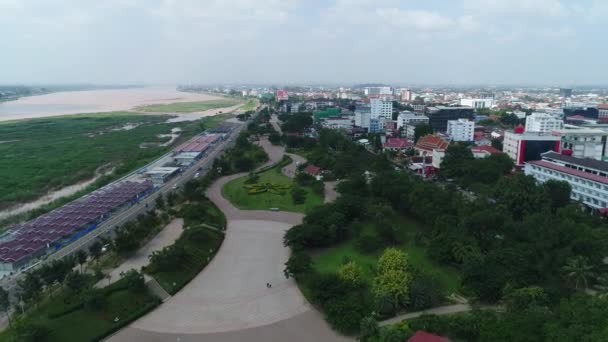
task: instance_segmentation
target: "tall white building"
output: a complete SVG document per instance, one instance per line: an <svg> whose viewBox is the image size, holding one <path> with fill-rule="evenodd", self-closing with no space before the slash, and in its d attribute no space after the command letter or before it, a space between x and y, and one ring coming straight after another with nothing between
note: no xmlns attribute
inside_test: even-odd
<svg viewBox="0 0 608 342"><path fill-rule="evenodd" d="M393 101L387 98L370 98L371 114L372 119L382 118L381 117L387 120L392 120L393 105Z"/></svg>
<svg viewBox="0 0 608 342"><path fill-rule="evenodd" d="M495 102L494 98L464 98L460 100L460 105L474 108L479 109L487 108L491 108L495 106Z"/></svg>
<svg viewBox="0 0 608 342"><path fill-rule="evenodd" d="M371 109L368 107L360 107L355 109L355 124L356 126L369 129L370 127L371 113Z"/></svg>
<svg viewBox="0 0 608 342"><path fill-rule="evenodd" d="M447 120L447 134L452 141L463 142L469 142L474 140L474 130L475 126L474 122L466 119L460 119L456 120Z"/></svg>
<svg viewBox="0 0 608 342"><path fill-rule="evenodd" d="M549 133L555 130L559 130L563 128L563 120L559 119L554 116L550 114L544 113L534 113L527 117L526 120L525 130L528 132Z"/></svg>

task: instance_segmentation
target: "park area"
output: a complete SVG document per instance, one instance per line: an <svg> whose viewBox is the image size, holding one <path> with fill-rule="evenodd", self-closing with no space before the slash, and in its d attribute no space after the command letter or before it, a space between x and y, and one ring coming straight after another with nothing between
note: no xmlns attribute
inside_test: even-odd
<svg viewBox="0 0 608 342"><path fill-rule="evenodd" d="M188 113L204 111L214 109L231 107L243 103L242 100L227 98L223 99L191 102L183 102L164 104L157 104L137 107L136 110L140 112L157 113Z"/></svg>
<svg viewBox="0 0 608 342"><path fill-rule="evenodd" d="M298 212L304 213L317 206L323 203L323 196L313 190L309 187L297 185L293 180L282 173L282 168L291 163L291 159L287 158L277 165L265 171L238 178L226 184L223 189L223 193L226 198L237 207L241 209L252 210L267 210L271 208L276 208L281 211ZM293 191L296 187L302 196L300 200L294 201Z"/></svg>
<svg viewBox="0 0 608 342"><path fill-rule="evenodd" d="M0 335L0 341L38 340L35 334L50 342L66 342L95 341L100 340L148 312L160 304L160 300L150 294L143 283L143 278L136 273L132 273L112 285L102 289L83 289L92 286L95 280L88 276L83 276L82 283L78 288L62 287L35 306L30 308L27 313L29 317L37 317L32 321L28 321L26 325L20 326L21 321L13 322L13 329L3 331Z"/></svg>
<svg viewBox="0 0 608 342"><path fill-rule="evenodd" d="M404 241L394 246L407 253L409 262L414 269L421 270L433 276L440 285L442 294L446 296L459 292L459 286L461 277L459 271L454 268L439 265L428 256L426 248L415 243L415 234L422 229L419 223L407 218L402 217L396 222L399 227L398 232L400 236L398 241ZM378 250L368 253L363 252L357 245L356 239L350 239L338 245L324 250L313 255L313 264L316 271L322 273L336 273L343 264L347 261L353 261L361 267L364 280L371 285L376 272L377 263L382 251ZM368 236L366 232L374 229L371 224L363 224L362 236Z"/></svg>

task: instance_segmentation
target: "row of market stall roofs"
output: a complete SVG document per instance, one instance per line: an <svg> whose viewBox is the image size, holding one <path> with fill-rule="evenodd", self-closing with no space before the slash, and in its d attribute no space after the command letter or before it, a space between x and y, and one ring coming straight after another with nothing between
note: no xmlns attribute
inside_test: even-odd
<svg viewBox="0 0 608 342"><path fill-rule="evenodd" d="M213 144L218 141L222 137L218 134L207 134L203 135L200 135L193 138L177 147L174 151L178 153L181 152L203 152Z"/></svg>
<svg viewBox="0 0 608 342"><path fill-rule="evenodd" d="M14 263L37 254L54 243L71 236L76 232L89 228L94 228L96 224L105 219L114 210L129 202L135 201L151 190L153 185L151 181L139 182L127 181L107 186L29 221L10 228L0 245L0 263Z"/></svg>

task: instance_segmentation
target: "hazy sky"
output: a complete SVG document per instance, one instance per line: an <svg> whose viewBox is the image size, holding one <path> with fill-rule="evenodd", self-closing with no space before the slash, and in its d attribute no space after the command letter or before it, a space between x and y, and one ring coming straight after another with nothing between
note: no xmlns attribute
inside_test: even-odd
<svg viewBox="0 0 608 342"><path fill-rule="evenodd" d="M0 83L34 83L80 82L114 84L119 83L295 83L340 83L385 82L401 84L439 83L448 84L608 84L608 0L224 0L0 0Z"/></svg>

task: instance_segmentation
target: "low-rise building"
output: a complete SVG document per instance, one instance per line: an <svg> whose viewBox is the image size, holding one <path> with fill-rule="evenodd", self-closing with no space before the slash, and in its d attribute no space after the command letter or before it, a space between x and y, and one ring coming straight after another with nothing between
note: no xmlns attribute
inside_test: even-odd
<svg viewBox="0 0 608 342"><path fill-rule="evenodd" d="M598 160L602 160L606 154L606 145L608 136L608 132L598 129L588 128L570 127L566 126L566 128L553 131L553 134L561 137L561 150L570 150L574 158L590 158Z"/></svg>
<svg viewBox="0 0 608 342"><path fill-rule="evenodd" d="M416 144L415 149L418 154L422 156L425 155L429 156L433 154L433 150L437 149L444 150L448 148L449 143L441 137L437 135L431 135L427 135L420 138Z"/></svg>
<svg viewBox="0 0 608 342"><path fill-rule="evenodd" d="M414 145L410 140L402 138L388 138L384 144L383 145L383 149L386 150L391 151L404 152L409 149L413 148Z"/></svg>
<svg viewBox="0 0 608 342"><path fill-rule="evenodd" d="M491 146L487 145L482 145L478 146L471 147L471 151L474 157L474 158L479 159L487 158L488 157L495 154L499 154L504 153Z"/></svg>
<svg viewBox="0 0 608 342"><path fill-rule="evenodd" d="M494 98L464 98L460 100L460 105L463 106L471 107L477 109L491 108L495 106L495 102Z"/></svg>
<svg viewBox="0 0 608 342"><path fill-rule="evenodd" d="M156 167L145 172L149 177L155 186L159 186L165 183L171 177L179 172L180 168L176 167Z"/></svg>
<svg viewBox="0 0 608 342"><path fill-rule="evenodd" d="M594 159L586 158L576 158L563 154L552 152L542 153L542 160L530 161L525 164L525 174L532 176L539 182L544 182L550 180L556 180L568 182L572 188L571 195L572 200L579 201L592 208L599 209L608 208L608 162L599 161Z"/></svg>
<svg viewBox="0 0 608 342"><path fill-rule="evenodd" d="M340 116L342 117L332 117L324 119L321 123L321 126L325 128L332 129L345 129L347 130L352 128L353 126L353 118L351 117L344 117Z"/></svg>
<svg viewBox="0 0 608 342"><path fill-rule="evenodd" d="M427 124L429 123L429 119L427 116L421 115L408 111L403 111L398 115L397 120L397 127L400 128L405 126L408 125L416 126L422 124Z"/></svg>
<svg viewBox="0 0 608 342"><path fill-rule="evenodd" d="M550 151L559 151L560 149L561 137L559 136L537 132L526 132L524 127L520 125L513 131L506 131L504 136L503 147L503 151L512 158L517 167L523 167L525 162L541 159L541 154Z"/></svg>

